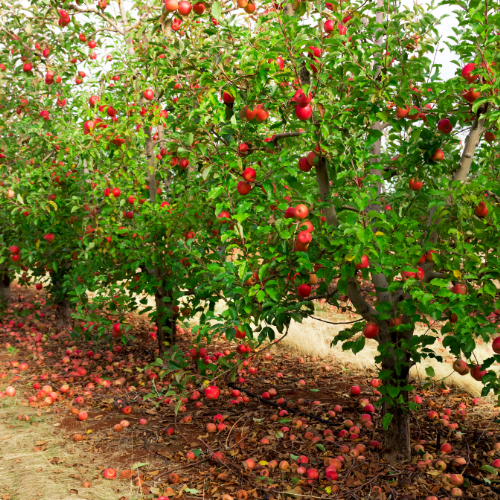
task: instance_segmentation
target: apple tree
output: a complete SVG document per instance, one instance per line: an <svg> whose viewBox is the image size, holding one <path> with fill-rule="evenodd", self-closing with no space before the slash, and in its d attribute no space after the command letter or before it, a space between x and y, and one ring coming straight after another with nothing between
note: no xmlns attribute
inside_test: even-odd
<svg viewBox="0 0 500 500"><path fill-rule="evenodd" d="M479 365L473 356L477 341L490 342L496 331L492 314L496 309L498 268L496 148L497 95L496 66L498 19L486 2L446 3L458 9L459 26L448 43L456 55L456 75L443 75L435 59L442 45L433 6L396 7L382 0L370 5L360 2L274 2L226 4L168 0L164 3L135 2L128 11L124 4L68 3L36 7L34 19L19 9L4 29L2 52L6 61L1 112L12 122L2 132L3 213L20 221L28 199L31 222L17 224L30 268L41 271L40 262L63 272L67 294L77 305L80 319L105 305L118 312L138 307L132 291L154 295L160 354L175 342L175 325L180 313L186 317L201 314L197 341L220 334L262 342L314 313L314 300L321 298L334 305L347 300L364 320L338 334L344 348L359 352L369 337L378 342L383 420L387 432L385 458L393 462L411 457L409 412L417 406L409 398L409 368L428 356L440 359L431 347L435 340L434 321L445 321L443 345L457 357L456 370L483 381L486 392L499 390L496 374L489 368L500 359L496 354ZM29 137L37 156L15 144L19 137ZM54 176L65 182L57 185L56 208L46 202L54 188ZM427 334L416 335L416 322L428 324ZM27 96L32 96L28 110L15 111ZM54 233L53 247L45 244L42 236ZM53 58L49 65L43 51L48 43ZM91 303L85 296L88 290L98 293ZM22 200L8 194L17 186ZM220 300L226 306L221 314L215 307Z"/></svg>

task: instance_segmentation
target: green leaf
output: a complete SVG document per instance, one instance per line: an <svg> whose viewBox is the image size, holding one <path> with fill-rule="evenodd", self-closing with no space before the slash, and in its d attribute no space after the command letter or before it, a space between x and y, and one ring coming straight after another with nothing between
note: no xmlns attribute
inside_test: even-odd
<svg viewBox="0 0 500 500"><path fill-rule="evenodd" d="M429 366L428 368L427 366L425 370L428 377L433 377L435 376L435 372L433 368Z"/></svg>
<svg viewBox="0 0 500 500"><path fill-rule="evenodd" d="M212 14L215 19L219 19L222 13L222 9L220 3L217 1L213 3L212 8Z"/></svg>
<svg viewBox="0 0 500 500"><path fill-rule="evenodd" d="M206 180L208 176L209 175L212 168L211 164L210 166L206 167L202 172L202 176L203 180Z"/></svg>
<svg viewBox="0 0 500 500"><path fill-rule="evenodd" d="M390 396L393 399L397 397L400 392L400 388L395 386L387 386L387 392Z"/></svg>
<svg viewBox="0 0 500 500"><path fill-rule="evenodd" d="M338 281L337 286L339 293L345 295L347 294L348 283L346 279L342 278L341 277Z"/></svg>
<svg viewBox="0 0 500 500"><path fill-rule="evenodd" d="M389 413L386 413L382 419L383 428L384 430L388 430L391 420L392 422L393 416L393 415Z"/></svg>
<svg viewBox="0 0 500 500"><path fill-rule="evenodd" d="M266 272L270 265L271 264L267 263L260 267L258 274L259 279L261 282L266 275Z"/></svg>
<svg viewBox="0 0 500 500"><path fill-rule="evenodd" d="M498 475L498 470L494 467L484 464L486 465L482 465L480 469L491 474Z"/></svg>
<svg viewBox="0 0 500 500"><path fill-rule="evenodd" d="M178 410L179 412L180 407L182 404L182 399L179 399L179 400L176 404L174 411L177 416Z"/></svg>
<svg viewBox="0 0 500 500"><path fill-rule="evenodd" d="M497 291L497 290L494 284L490 281L485 281L484 284L484 288L485 292L494 297L496 295Z"/></svg>

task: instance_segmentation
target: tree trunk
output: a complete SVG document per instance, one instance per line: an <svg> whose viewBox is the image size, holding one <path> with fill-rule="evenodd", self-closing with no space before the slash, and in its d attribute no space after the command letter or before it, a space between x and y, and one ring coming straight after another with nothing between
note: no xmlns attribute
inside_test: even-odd
<svg viewBox="0 0 500 500"><path fill-rule="evenodd" d="M163 286L159 286L155 294L156 314L157 337L160 357L163 357L165 350L165 341L169 343L169 348L176 344L176 316L173 310L173 305L171 293L166 291ZM170 302L164 302L163 297L170 297Z"/></svg>
<svg viewBox="0 0 500 500"><path fill-rule="evenodd" d="M10 287L11 280L9 275L6 269L0 266L0 309L7 307L9 301L11 296Z"/></svg>
<svg viewBox="0 0 500 500"><path fill-rule="evenodd" d="M398 407L387 408L386 413L391 413L393 417L385 435L384 450L383 457L388 463L397 464L402 462L411 460L410 427L410 414L408 410L404 412Z"/></svg>
<svg viewBox="0 0 500 500"><path fill-rule="evenodd" d="M163 287L158 287L156 294L155 292L156 314L157 338L158 342L159 352L159 356L163 357L165 350L165 328L166 322L165 307L165 303L163 302L164 292Z"/></svg>
<svg viewBox="0 0 500 500"><path fill-rule="evenodd" d="M402 405L391 405L384 403L382 410L383 417L388 413L392 414L392 419L385 434L383 458L388 462L394 464L411 460L410 421L410 412L408 408L408 391L402 391L400 394L404 401ZM398 384L399 387L403 387L408 384L409 367L403 366L400 375L393 371L393 375L394 385ZM382 368L392 370L394 360L390 359L382 361Z"/></svg>
<svg viewBox="0 0 500 500"><path fill-rule="evenodd" d="M56 307L55 314L56 322L58 327L71 326L71 313L70 302L66 299L62 299L56 303L57 309Z"/></svg>

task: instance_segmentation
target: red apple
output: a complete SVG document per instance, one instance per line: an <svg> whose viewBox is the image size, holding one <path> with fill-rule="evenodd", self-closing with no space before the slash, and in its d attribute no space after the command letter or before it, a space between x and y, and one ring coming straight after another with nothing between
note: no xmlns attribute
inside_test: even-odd
<svg viewBox="0 0 500 500"><path fill-rule="evenodd" d="M481 366L479 365L475 365L471 372L471 375L475 380L480 381L481 381L484 376L486 375L487 371L488 370L481 370Z"/></svg>
<svg viewBox="0 0 500 500"><path fill-rule="evenodd" d="M5 390L5 394L10 397L14 397L16 394L16 389L14 387L10 386L8 386Z"/></svg>
<svg viewBox="0 0 500 500"><path fill-rule="evenodd" d="M243 171L242 176L244 180L250 183L255 182L256 178L256 172L253 168L249 167Z"/></svg>
<svg viewBox="0 0 500 500"><path fill-rule="evenodd" d="M453 130L453 126L448 118L442 118L438 123L438 131L442 133L443 134L448 134Z"/></svg>
<svg viewBox="0 0 500 500"><path fill-rule="evenodd" d="M312 114L312 109L310 105L307 105L303 107L298 105L295 108L295 114L298 119L302 121L306 121L311 118Z"/></svg>
<svg viewBox="0 0 500 500"><path fill-rule="evenodd" d="M366 255L362 255L360 263L356 264L356 268L359 270L370 267L369 266L369 260L367 256Z"/></svg>
<svg viewBox="0 0 500 500"><path fill-rule="evenodd" d="M445 443L441 445L440 450L443 454L449 453L452 451L452 447L449 443Z"/></svg>
<svg viewBox="0 0 500 500"><path fill-rule="evenodd" d="M165 8L167 12L175 12L178 8L178 4L177 0L165 0Z"/></svg>
<svg viewBox="0 0 500 500"><path fill-rule="evenodd" d="M298 166L299 170L303 171L304 172L308 172L310 171L312 167L309 162L307 157L304 157L299 159Z"/></svg>
<svg viewBox="0 0 500 500"><path fill-rule="evenodd" d="M467 286L464 284L456 283L453 288L453 292L456 294L467 295L468 291Z"/></svg>
<svg viewBox="0 0 500 500"><path fill-rule="evenodd" d="M312 95L310 92L308 96L307 96L302 89L298 89L295 93L293 99L293 100L298 106L302 107L306 107L312 100Z"/></svg>
<svg viewBox="0 0 500 500"><path fill-rule="evenodd" d="M395 114L397 118L405 118L408 114L410 109L407 105L405 109L398 107L396 110Z"/></svg>
<svg viewBox="0 0 500 500"><path fill-rule="evenodd" d="M412 191L418 191L422 188L423 182L424 181L419 181L418 179L412 178L410 181L409 186Z"/></svg>
<svg viewBox="0 0 500 500"><path fill-rule="evenodd" d="M471 83L475 81L478 77L478 75L473 75L472 73L475 69L475 64L473 63L467 63L463 68L461 74L463 78L467 80L468 83Z"/></svg>
<svg viewBox="0 0 500 500"><path fill-rule="evenodd" d="M303 204L300 204L295 207L295 217L298 219L305 219L309 214L309 210L307 206Z"/></svg>
<svg viewBox="0 0 500 500"><path fill-rule="evenodd" d="M230 94L224 91L222 95L223 102L226 104L230 104L234 103L235 98ZM196 7L197 4L195 4L193 8Z"/></svg>
<svg viewBox="0 0 500 500"><path fill-rule="evenodd" d="M178 4L178 11L182 16L186 16L190 14L192 7L191 3L185 0L181 0Z"/></svg>
<svg viewBox="0 0 500 500"><path fill-rule="evenodd" d="M318 480L319 478L319 474L317 470L313 468L311 468L307 470L306 475L309 480Z"/></svg>
<svg viewBox="0 0 500 500"><path fill-rule="evenodd" d="M438 148L430 157L432 161L442 161L444 158L444 152L440 149Z"/></svg>
<svg viewBox="0 0 500 500"><path fill-rule="evenodd" d="M352 386L350 389L350 394L353 396L358 396L361 392L361 390L359 386Z"/></svg>
<svg viewBox="0 0 500 500"><path fill-rule="evenodd" d="M330 33L334 30L335 25L333 20L327 20L324 25L324 28L325 32Z"/></svg>
<svg viewBox="0 0 500 500"><path fill-rule="evenodd" d="M237 185L237 190L239 194L244 196L250 193L251 189L251 185L249 182L243 181L239 181Z"/></svg>
<svg viewBox="0 0 500 500"><path fill-rule="evenodd" d="M473 103L478 99L481 97L481 93L473 88L471 88L467 90L464 89L462 92L462 97L468 102L472 104Z"/></svg>
<svg viewBox="0 0 500 500"><path fill-rule="evenodd" d="M379 326L373 323L368 323L365 327L363 331L363 335L368 339L372 339L376 338L379 332Z"/></svg>
<svg viewBox="0 0 500 500"><path fill-rule="evenodd" d="M303 245L305 245L311 242L312 238L312 236L310 232L306 231L301 231L298 235L297 240Z"/></svg>
<svg viewBox="0 0 500 500"><path fill-rule="evenodd" d="M193 10L196 14L200 15L204 13L205 9L205 5L201 2L198 2L193 5Z"/></svg>
<svg viewBox="0 0 500 500"><path fill-rule="evenodd" d="M475 208L474 210L474 214L478 217L483 218L488 214L488 209L485 203L486 202L481 201Z"/></svg>
<svg viewBox="0 0 500 500"><path fill-rule="evenodd" d="M103 471L103 477L106 479L112 479L116 478L117 472L115 469L111 468L108 468Z"/></svg>
<svg viewBox="0 0 500 500"><path fill-rule="evenodd" d="M492 344L492 348L493 350L496 354L500 354L500 337L496 337L498 338L495 338Z"/></svg>
<svg viewBox="0 0 500 500"><path fill-rule="evenodd" d="M218 399L219 397L219 388L215 386L209 386L205 388L204 393L206 398L210 400Z"/></svg>

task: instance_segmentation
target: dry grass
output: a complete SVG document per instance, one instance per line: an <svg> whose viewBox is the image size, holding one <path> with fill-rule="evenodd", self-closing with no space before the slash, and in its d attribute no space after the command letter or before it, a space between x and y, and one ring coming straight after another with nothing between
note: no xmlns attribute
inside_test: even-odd
<svg viewBox="0 0 500 500"><path fill-rule="evenodd" d="M282 345L297 355L308 356L323 360L327 363L337 363L345 368L363 372L368 376L376 375L377 369L374 359L377 353L377 343L372 340L367 340L365 348L359 353L355 355L349 351L342 351L342 343L329 347L334 336L345 327L341 325L333 325L308 318L301 324L293 322L286 337L282 342ZM450 387L455 387L479 398L483 385L475 380L470 376L461 376L454 372L451 365L454 358L442 345L437 336L433 347L435 352L443 357L447 361L443 364L431 359L418 364L411 369L410 376L414 382L424 382L427 376L424 368L431 366L434 370L435 376L431 379L438 382L444 379L444 383ZM480 344L475 351L477 359L481 361L491 356L491 348ZM330 314L327 320L335 322L345 322L357 319L354 315ZM418 325L416 334L421 335L428 330ZM492 368L498 372L499 366Z"/></svg>
<svg viewBox="0 0 500 500"><path fill-rule="evenodd" d="M19 405L14 399L0 401L0 498L16 500L70 500L86 499L91 500L115 500L125 495L128 499L138 499L142 497L129 481L117 480L111 481L102 479L102 473L91 455L83 453L81 447L73 446L72 442L64 438L50 415L38 413L34 409ZM20 421L16 418L21 414L31 417L29 422ZM93 484L90 488L82 488L82 482L88 480ZM42 451L34 451L37 443L46 442L38 447Z"/></svg>

